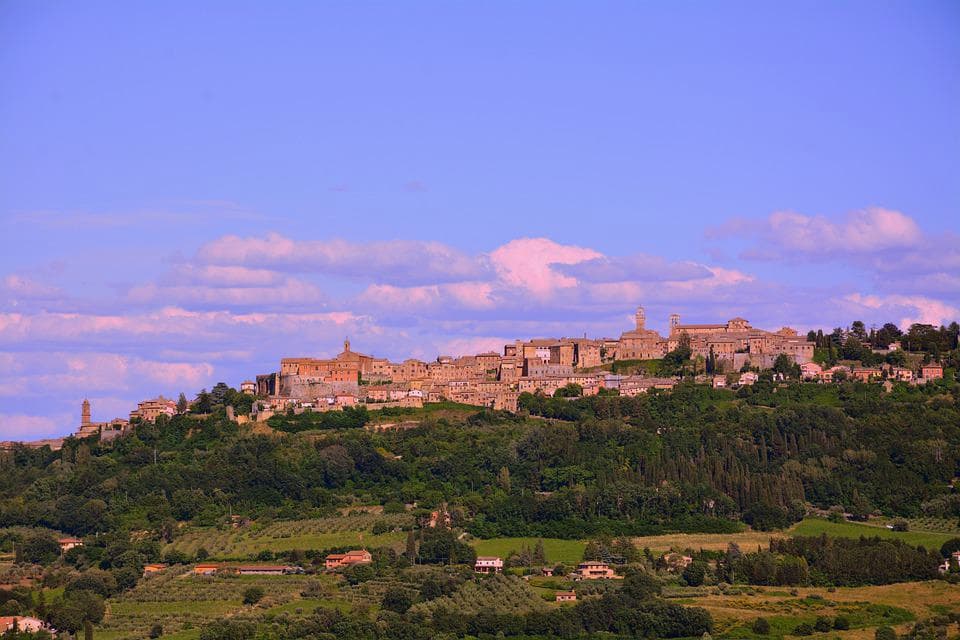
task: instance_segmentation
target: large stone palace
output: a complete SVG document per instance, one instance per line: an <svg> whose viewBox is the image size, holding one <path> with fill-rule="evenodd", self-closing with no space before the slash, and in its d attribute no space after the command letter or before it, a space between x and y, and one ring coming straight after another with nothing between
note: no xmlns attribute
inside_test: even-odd
<svg viewBox="0 0 960 640"><path fill-rule="evenodd" d="M622 334L616 347L615 360L637 359L642 360L661 358L678 347L684 336L689 340L692 356L709 357L711 353L721 363L729 363L730 368L739 369L746 363L763 368L769 367L778 355L785 354L799 364L810 361L814 353L814 344L802 337L793 329L785 327L773 332L755 328L745 319L737 317L720 324L681 324L679 314L672 314L669 319L669 336L664 338L654 331L645 328L645 311L640 306L635 313L636 328Z"/></svg>

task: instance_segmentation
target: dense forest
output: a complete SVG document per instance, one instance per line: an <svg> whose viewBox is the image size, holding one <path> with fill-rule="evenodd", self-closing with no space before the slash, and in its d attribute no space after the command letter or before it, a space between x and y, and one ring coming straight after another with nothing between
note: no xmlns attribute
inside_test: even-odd
<svg viewBox="0 0 960 640"><path fill-rule="evenodd" d="M426 417L415 430L374 433L357 427L271 435L249 433L217 412L206 419L188 415L137 426L133 433L109 443L68 439L61 450L18 448L0 455L0 526L41 526L80 536L119 530L166 531L178 521L212 522L231 513L282 518L322 515L342 505L414 502L425 508L448 502L457 524L480 536L525 535L580 537L591 534L647 533L660 530L727 530L741 520L759 528L780 527L803 516L805 509L839 507L856 518L871 515L960 517L960 498L953 485L960 469L960 402L953 382L920 386L899 385L887 393L878 385L850 383L835 386L762 382L736 393L683 383L671 392L633 398L606 396L573 399L521 396L525 416L481 411L463 421Z"/></svg>
<svg viewBox="0 0 960 640"><path fill-rule="evenodd" d="M443 504L453 529L409 531L408 554L379 550L373 567L347 574L348 584L405 573L410 563L469 566L476 552L453 535L464 530L480 539L513 536L592 540L587 557L606 545L628 561L621 587L563 609L457 615L442 608L444 593L464 586L464 579L416 577L421 594L393 594L401 604L383 604L388 623L376 625L365 614L319 610L257 638L448 637L498 632L519 637L588 637L597 633L667 637L697 636L712 629L708 613L660 598L654 558L633 548L626 537L671 532L735 532L748 525L757 530L781 529L813 512L853 520L876 516L960 519L960 389L951 374L927 385L806 384L763 377L755 385L734 391L684 382L670 391L640 396L549 397L524 394L519 414L467 409L401 414L418 422L412 429L379 431L365 429L372 415L361 409L340 413L279 416L267 428L242 426L227 419L224 406L211 399L210 415L185 414L136 426L131 433L110 441L67 439L60 451L19 447L0 453L0 551L15 552L17 563L38 567L45 585L65 587L55 603L45 603L30 589L0 593L0 613L36 612L60 629L77 631L104 617L104 600L137 586L146 562L188 563L205 559L167 548L187 527L228 527L232 517L276 521L325 517L353 505L382 505L384 513L425 514ZM776 540L768 549L699 554L682 576L686 584L741 582L760 585L863 585L935 578L946 551L910 546L898 541L833 539L825 537ZM251 638L255 623L239 620L206 627L201 638ZM317 565L331 548L255 556ZM86 538L87 545L61 554L53 532Z"/></svg>

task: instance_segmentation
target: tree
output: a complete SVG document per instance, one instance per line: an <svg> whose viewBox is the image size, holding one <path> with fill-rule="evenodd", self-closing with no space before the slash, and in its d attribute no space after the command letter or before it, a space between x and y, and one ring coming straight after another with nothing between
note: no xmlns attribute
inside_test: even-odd
<svg viewBox="0 0 960 640"><path fill-rule="evenodd" d="M554 397L561 398L581 397L583 394L583 388L581 385L574 383L570 383L558 389L554 393Z"/></svg>
<svg viewBox="0 0 960 640"><path fill-rule="evenodd" d="M410 529L407 533L405 555L410 562L415 563L417 556L417 549L416 538L414 530Z"/></svg>
<svg viewBox="0 0 960 640"><path fill-rule="evenodd" d="M176 406L178 414L185 414L189 407L189 404L185 395L183 392L180 392Z"/></svg>
<svg viewBox="0 0 960 640"><path fill-rule="evenodd" d="M707 564L700 560L692 562L683 570L682 576L688 585L694 587L703 585L706 576L707 568Z"/></svg>
<svg viewBox="0 0 960 640"><path fill-rule="evenodd" d="M212 398L205 388L197 395L193 405L193 412L199 414L209 414L212 410Z"/></svg>
<svg viewBox="0 0 960 640"><path fill-rule="evenodd" d="M769 634L770 630L770 625L767 619L762 617L758 617L754 622L752 626L752 631L759 635L765 635Z"/></svg>
<svg viewBox="0 0 960 640"><path fill-rule="evenodd" d="M243 605L253 605L259 602L264 597L264 590L260 587L252 586L243 591Z"/></svg>
<svg viewBox="0 0 960 640"><path fill-rule="evenodd" d="M56 539L48 535L38 533L28 535L16 548L16 561L19 563L26 563L46 565L55 561L60 553L60 547Z"/></svg>
<svg viewBox="0 0 960 640"><path fill-rule="evenodd" d="M794 586L807 584L809 580L809 571L808 564L805 558L791 555L787 555L780 559L777 567L775 580L777 584Z"/></svg>
<svg viewBox="0 0 960 640"><path fill-rule="evenodd" d="M497 478L497 484L505 491L509 493L511 486L511 481L509 467L503 466L498 473Z"/></svg>
<svg viewBox="0 0 960 640"><path fill-rule="evenodd" d="M406 612L414 602L405 589L397 587L393 587L386 591L382 600L381 605L384 609L402 614Z"/></svg>
<svg viewBox="0 0 960 640"><path fill-rule="evenodd" d="M643 602L654 598L660 595L662 587L660 581L654 576L642 570L632 570L625 578L622 585L621 592L626 596L637 602Z"/></svg>
<svg viewBox="0 0 960 640"><path fill-rule="evenodd" d="M955 552L960 550L960 536L955 538L952 538L943 543L940 549L940 553L943 558L948 558Z"/></svg>
<svg viewBox="0 0 960 640"><path fill-rule="evenodd" d="M797 367L787 355L780 353L775 360L772 369L775 373L782 374L785 378L796 377L797 373Z"/></svg>

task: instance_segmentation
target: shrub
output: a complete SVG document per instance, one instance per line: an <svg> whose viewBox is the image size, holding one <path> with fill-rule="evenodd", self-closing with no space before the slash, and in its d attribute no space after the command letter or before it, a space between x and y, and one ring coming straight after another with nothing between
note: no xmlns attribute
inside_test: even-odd
<svg viewBox="0 0 960 640"><path fill-rule="evenodd" d="M162 625L158 624L154 624L151 628L149 632L149 639L155 639L161 637L163 634L163 629Z"/></svg>
<svg viewBox="0 0 960 640"><path fill-rule="evenodd" d="M767 619L760 617L755 620L752 626L752 631L759 635L765 635L769 634L770 630L770 625Z"/></svg>
<svg viewBox="0 0 960 640"><path fill-rule="evenodd" d="M850 620L845 616L840 615L835 618L833 624L833 628L836 630L848 630L850 627Z"/></svg>
<svg viewBox="0 0 960 640"><path fill-rule="evenodd" d="M829 617L825 616L818 616L814 625L814 630L818 632L825 632L830 631L833 627L832 621Z"/></svg>
<svg viewBox="0 0 960 640"><path fill-rule="evenodd" d="M800 636L807 636L811 635L814 631L814 627L808 623L804 622L799 624L795 627L793 631L793 635Z"/></svg>
<svg viewBox="0 0 960 640"><path fill-rule="evenodd" d="M894 629L888 626L881 626L876 629L875 634L875 640L897 640L897 635Z"/></svg>
<svg viewBox="0 0 960 640"><path fill-rule="evenodd" d="M243 605L252 605L257 603L264 597L264 591L261 587L253 586L246 589L243 594Z"/></svg>

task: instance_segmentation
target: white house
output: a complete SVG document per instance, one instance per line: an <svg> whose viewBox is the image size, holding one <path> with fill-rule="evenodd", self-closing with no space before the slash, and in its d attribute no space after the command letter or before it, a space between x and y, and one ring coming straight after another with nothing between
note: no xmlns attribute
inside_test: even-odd
<svg viewBox="0 0 960 640"><path fill-rule="evenodd" d="M478 556L475 563L475 572L484 574L495 573L501 573L503 568L503 562L502 558L498 557Z"/></svg>

